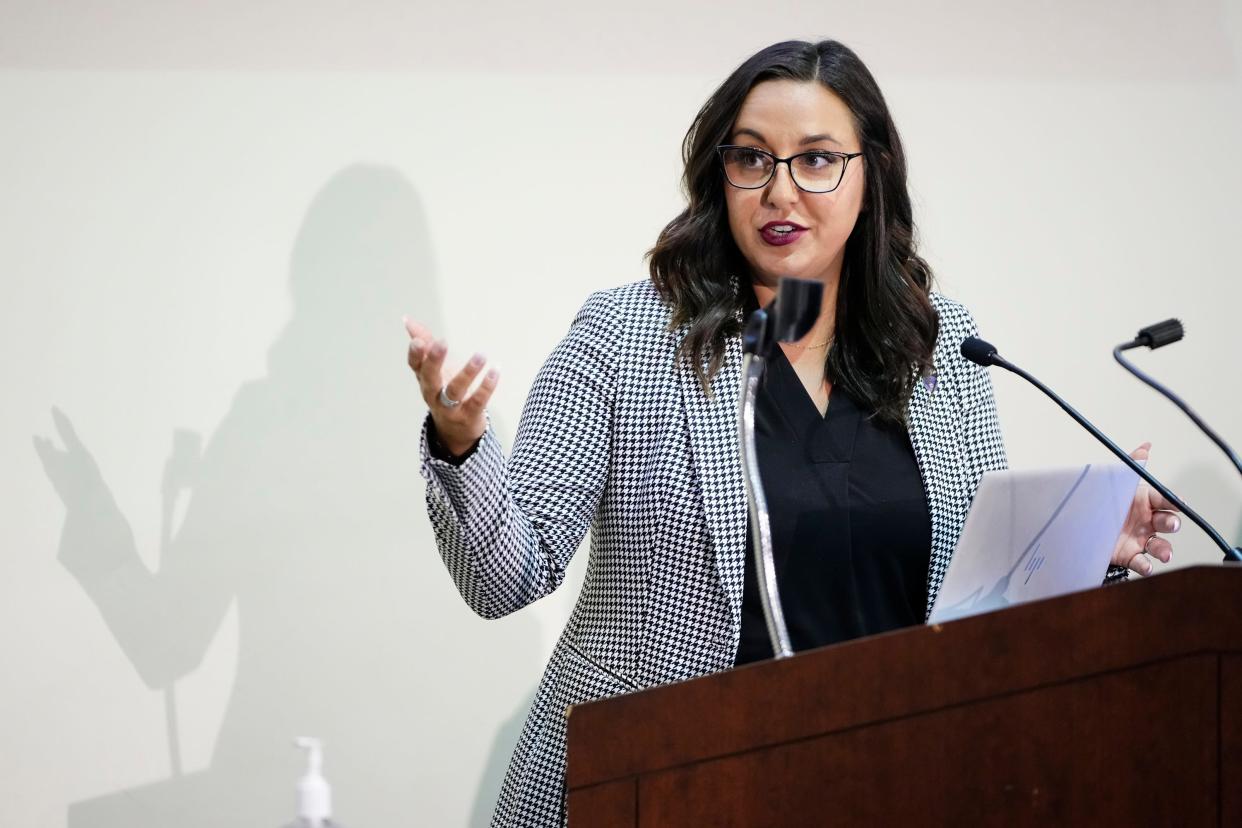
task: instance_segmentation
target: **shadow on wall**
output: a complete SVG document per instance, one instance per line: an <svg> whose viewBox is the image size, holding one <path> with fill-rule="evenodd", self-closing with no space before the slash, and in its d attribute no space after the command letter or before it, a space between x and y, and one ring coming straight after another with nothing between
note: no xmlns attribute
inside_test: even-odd
<svg viewBox="0 0 1242 828"><path fill-rule="evenodd" d="M518 741L535 695L533 688L497 730L488 754L488 759L470 816L469 825L478 828L485 828L489 825L512 753Z"/></svg>
<svg viewBox="0 0 1242 828"><path fill-rule="evenodd" d="M404 360L403 311L442 330L426 220L416 192L392 169L355 166L334 176L312 200L291 259L292 318L270 350L268 376L243 385L203 452L197 434L177 432L162 485L165 508L159 569L152 573L139 558L128 523L67 416L53 411L64 449L41 437L34 444L67 510L58 557L84 588L144 682L166 695L172 774L170 779L70 805L68 823L73 828L122 828L284 824L293 817L293 785L305 765L291 740L298 735L316 735L326 742L326 771L345 824L404 824L423 797L442 796L420 773L441 765L453 722L470 721L446 664L460 663L461 636L443 634L444 623L473 621L436 557L418 486L417 430L422 406ZM237 600L238 662L234 687L208 770L182 775L177 741L176 682L198 667L233 601ZM525 614L507 627L500 669L539 658L538 624ZM503 726L474 807L491 810L516 733L509 722ZM188 492L184 521L174 529L174 503Z"/></svg>

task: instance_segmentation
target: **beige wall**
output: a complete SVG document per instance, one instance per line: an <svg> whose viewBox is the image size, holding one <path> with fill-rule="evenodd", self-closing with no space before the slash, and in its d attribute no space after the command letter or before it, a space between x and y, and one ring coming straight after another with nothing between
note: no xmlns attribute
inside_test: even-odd
<svg viewBox="0 0 1242 828"><path fill-rule="evenodd" d="M276 825L289 818L301 761L290 741L302 733L323 736L340 818L348 825L476 824L485 819L530 693L578 584L502 622L480 621L459 600L436 555L422 503L415 438L423 409L403 363L403 312L440 328L458 350L483 349L503 371L492 414L507 443L534 372L589 291L644 277L642 254L678 208L678 141L706 94L748 53L782 38L834 36L854 46L877 74L908 145L917 221L942 290L965 301L1007 355L1045 378L1125 445L1154 440L1151 466L1238 542L1242 533L1242 487L1226 463L1177 411L1113 366L1108 349L1144 324L1178 314L1190 330L1185 343L1138 359L1172 384L1236 445L1242 444L1238 324L1242 285L1235 244L1242 136L1239 8L1217 3L869 3L850 10L814 2L460 7L436 3L310 4L297 2L40 4L0 0L0 344L4 348L0 457L4 552L0 557L0 824L31 826ZM995 377L1013 465L1032 466L1105 456L1048 402L1010 376ZM60 437L52 407L82 442L71 452L36 452L32 437ZM1208 543L1187 528L1176 562L1217 560Z"/></svg>

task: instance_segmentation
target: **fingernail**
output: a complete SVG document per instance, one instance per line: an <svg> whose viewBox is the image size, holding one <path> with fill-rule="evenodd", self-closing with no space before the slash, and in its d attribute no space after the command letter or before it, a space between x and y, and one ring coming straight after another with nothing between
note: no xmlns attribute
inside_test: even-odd
<svg viewBox="0 0 1242 828"><path fill-rule="evenodd" d="M1144 570L1144 576L1148 576L1152 573L1154 568L1152 564L1147 564Z"/></svg>
<svg viewBox="0 0 1242 828"><path fill-rule="evenodd" d="M1172 531L1175 532L1180 531L1181 521L1179 518L1174 518Z"/></svg>
<svg viewBox="0 0 1242 828"><path fill-rule="evenodd" d="M446 353L447 347L443 342L437 342L434 346L432 350L433 354L438 357Z"/></svg>
<svg viewBox="0 0 1242 828"><path fill-rule="evenodd" d="M498 375L498 371L494 368L487 371L486 377L489 381L493 381L497 379Z"/></svg>
<svg viewBox="0 0 1242 828"><path fill-rule="evenodd" d="M411 347L415 349L421 349L424 345L423 341L419 338L413 338L411 341Z"/></svg>
<svg viewBox="0 0 1242 828"><path fill-rule="evenodd" d="M469 365L472 367L478 367L482 365L484 361L484 356L480 353L476 353L470 358Z"/></svg>

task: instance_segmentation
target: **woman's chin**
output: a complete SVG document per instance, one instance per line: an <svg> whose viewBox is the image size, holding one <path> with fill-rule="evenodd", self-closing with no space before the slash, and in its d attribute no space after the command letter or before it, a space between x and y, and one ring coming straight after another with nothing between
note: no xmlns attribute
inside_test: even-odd
<svg viewBox="0 0 1242 828"><path fill-rule="evenodd" d="M762 270L766 273L772 274L776 277L791 277L803 279L814 278L814 268L809 267L804 257L796 254L782 255L778 254L765 256Z"/></svg>

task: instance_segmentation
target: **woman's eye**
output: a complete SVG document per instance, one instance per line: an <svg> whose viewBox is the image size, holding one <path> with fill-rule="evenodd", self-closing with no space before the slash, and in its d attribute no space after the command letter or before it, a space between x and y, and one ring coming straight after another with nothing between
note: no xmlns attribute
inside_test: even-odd
<svg viewBox="0 0 1242 828"><path fill-rule="evenodd" d="M740 150L739 157L742 164L749 167L759 167L765 164L766 159L763 154L752 150Z"/></svg>
<svg viewBox="0 0 1242 828"><path fill-rule="evenodd" d="M830 169L835 166L840 164L840 157L825 153L822 154L814 153L801 156L798 158L799 165L807 169L819 171Z"/></svg>

